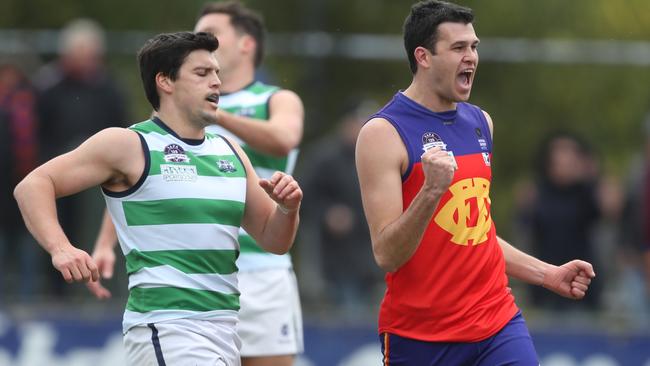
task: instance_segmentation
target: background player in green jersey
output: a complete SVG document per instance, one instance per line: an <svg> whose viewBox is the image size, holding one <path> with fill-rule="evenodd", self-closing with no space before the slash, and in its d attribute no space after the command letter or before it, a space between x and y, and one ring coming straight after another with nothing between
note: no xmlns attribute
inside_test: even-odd
<svg viewBox="0 0 650 366"><path fill-rule="evenodd" d="M239 142L250 158L253 166L260 177L270 177L275 171L292 172L303 130L303 107L300 98L293 92L265 84L256 79L255 72L262 61L264 53L264 26L260 16L237 2L219 2L206 4L200 14L194 30L213 33L223 45L216 53L222 68L222 92L216 125L210 126L205 130L230 137ZM243 366L290 366L296 354L303 352L302 319L297 285L289 254L278 256L264 251L245 230L240 230L239 239L241 253L237 261L239 272L239 282L242 294L238 332L242 340L241 352Z"/></svg>
<svg viewBox="0 0 650 366"><path fill-rule="evenodd" d="M130 364L194 364L239 365L239 340L236 334L236 313L239 306L235 261L237 228L241 226L266 250L280 254L288 251L295 236L302 193L297 183L290 175L278 172L269 179L259 179L246 155L236 142L204 132L205 127L215 122L221 82L218 76L219 66L214 51L219 45L213 34L182 32L157 36L147 42L138 55L145 92L157 114L156 118L135 125L128 129L110 128L95 134L74 150L51 160L31 172L16 188L14 193L27 227L42 247L51 254L54 267L60 271L66 281L96 281L99 277L98 267L90 255L71 244L57 221L55 199L98 185L102 188L126 258L130 285L130 293L124 320L125 344ZM161 228L170 235L158 235Z"/></svg>

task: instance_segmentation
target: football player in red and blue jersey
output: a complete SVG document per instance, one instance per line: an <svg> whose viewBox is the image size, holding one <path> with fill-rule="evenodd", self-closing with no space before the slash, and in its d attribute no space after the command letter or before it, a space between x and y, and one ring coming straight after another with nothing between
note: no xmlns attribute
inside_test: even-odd
<svg viewBox="0 0 650 366"><path fill-rule="evenodd" d="M472 10L452 3L428 0L415 4L404 24L404 41L413 78L408 88L399 92L365 124L358 138L356 157L364 207L371 234L373 252L378 265L386 271L387 288L379 313L379 331L385 365L540 365L526 324L508 286L508 276L542 286L562 296L578 300L583 298L595 273L590 263L578 259L559 266L543 262L516 249L498 236L490 212L490 197L493 124L490 115L468 102L479 59L477 49L479 42L474 30Z"/></svg>

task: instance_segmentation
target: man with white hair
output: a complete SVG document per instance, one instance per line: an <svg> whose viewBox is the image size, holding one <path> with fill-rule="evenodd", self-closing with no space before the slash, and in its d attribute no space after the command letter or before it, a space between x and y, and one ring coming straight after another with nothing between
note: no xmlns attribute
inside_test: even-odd
<svg viewBox="0 0 650 366"><path fill-rule="evenodd" d="M39 138L40 160L44 161L71 150L92 135L103 129L110 127L124 127L128 122L126 96L122 89L109 74L104 66L105 50L104 31L95 21L87 19L77 19L69 23L61 30L58 48L59 55L57 59L42 68L35 77L35 83L39 91L37 99L37 115L39 122ZM90 233L85 233L79 228L96 226L100 220L101 197L94 192L63 199L58 202L60 218L65 231L69 233L74 242L91 242ZM66 287L59 277L53 275L47 288L51 288L55 295L62 295Z"/></svg>

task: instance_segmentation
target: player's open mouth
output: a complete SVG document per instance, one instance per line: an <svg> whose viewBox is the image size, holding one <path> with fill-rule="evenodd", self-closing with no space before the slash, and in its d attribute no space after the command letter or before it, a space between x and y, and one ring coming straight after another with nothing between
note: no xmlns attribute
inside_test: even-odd
<svg viewBox="0 0 650 366"><path fill-rule="evenodd" d="M457 79L462 87L467 88L471 87L474 70L472 69L465 69L458 74Z"/></svg>
<svg viewBox="0 0 650 366"><path fill-rule="evenodd" d="M210 95L206 97L206 100L215 104L218 104L219 98L219 94L210 94Z"/></svg>

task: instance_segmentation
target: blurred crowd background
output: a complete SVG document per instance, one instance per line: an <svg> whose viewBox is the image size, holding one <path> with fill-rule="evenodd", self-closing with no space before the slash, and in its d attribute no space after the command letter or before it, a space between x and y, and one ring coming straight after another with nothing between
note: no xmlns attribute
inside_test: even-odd
<svg viewBox="0 0 650 366"><path fill-rule="evenodd" d="M533 330L565 326L621 332L647 332L650 322L650 4L644 0L457 1L474 9L481 61L470 101L491 113L496 128L493 160L492 212L499 234L521 249L557 265L578 257L593 261L598 275L584 302L572 302L514 281L510 284ZM106 284L114 294L110 301L97 302L82 285L66 285L25 229L11 195L14 185L35 166L78 145L91 134L110 126L126 126L149 117L150 111L140 84L134 55L145 40L157 33L190 29L203 0L82 1L4 0L0 4L0 214L0 310L8 319L26 319L69 309L93 319L94 314L121 314L127 294L123 260L118 262L114 279ZM354 145L357 132L365 119L411 81L401 41L401 25L412 2L383 0L249 0L244 3L264 15L269 31L268 54L258 78L298 92L306 105L305 134L295 174L305 193L299 237L293 251L306 323L374 325L383 289L383 274L374 263L354 168ZM60 220L75 245L90 251L101 219L103 200L98 189L59 201Z"/></svg>

